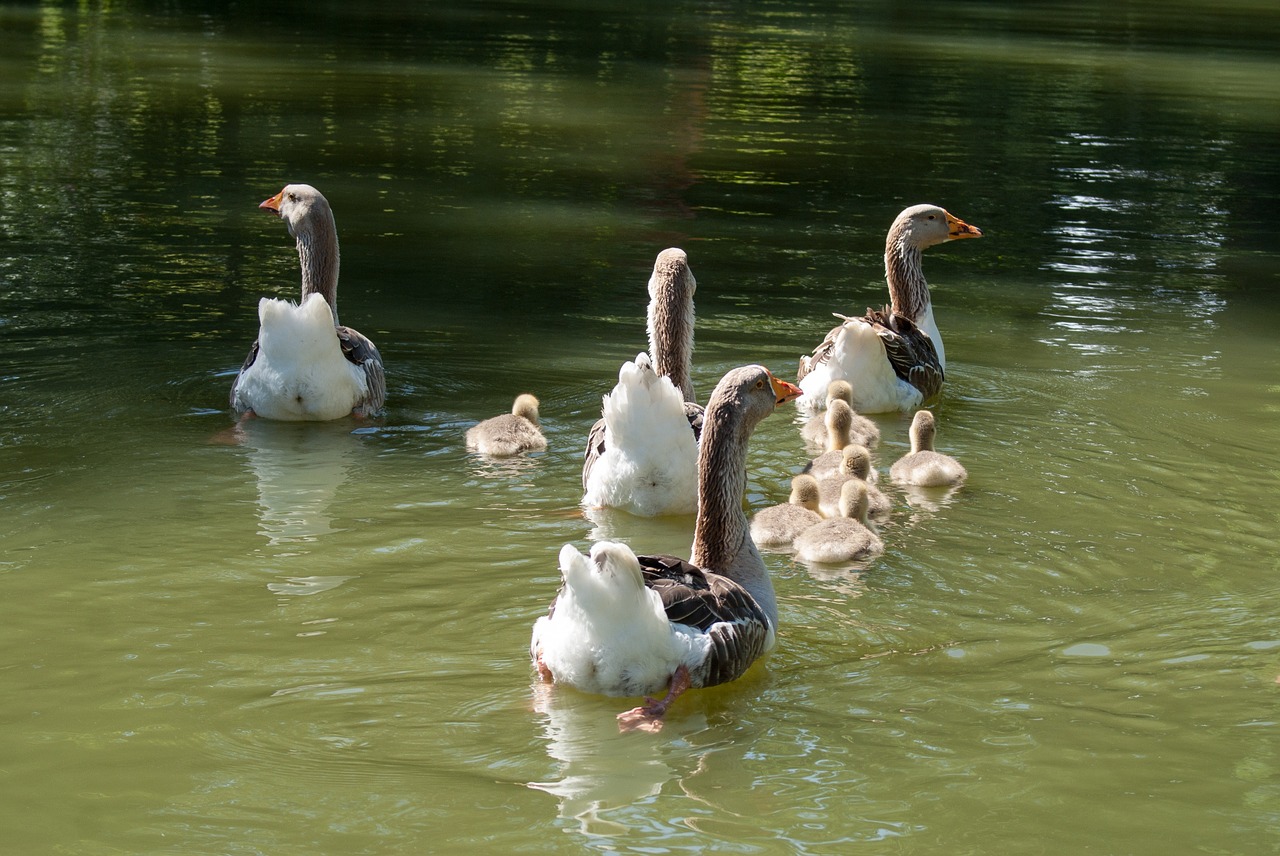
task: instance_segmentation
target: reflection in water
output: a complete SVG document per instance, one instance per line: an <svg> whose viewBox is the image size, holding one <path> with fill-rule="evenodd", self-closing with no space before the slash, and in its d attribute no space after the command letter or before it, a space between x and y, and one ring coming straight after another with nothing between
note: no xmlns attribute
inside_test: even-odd
<svg viewBox="0 0 1280 856"><path fill-rule="evenodd" d="M580 833L587 836L621 835L630 831L630 825L609 819L607 814L659 794L664 784L678 775L663 757L663 749L671 744L673 727L686 734L707 729L706 716L686 711L678 723L668 722L660 734L619 733L617 720L580 695L539 681L533 687L533 705L536 712L545 716L546 752L559 762L559 778L550 782L530 782L528 786L556 796L560 801L559 817L578 821Z"/></svg>
<svg viewBox="0 0 1280 856"><path fill-rule="evenodd" d="M247 452L248 467L256 479L259 511L259 533L266 538L271 546L300 545L341 530L334 527L331 508L346 480L359 439L352 434L349 420L318 424L295 424L247 418L238 426L236 433L241 445ZM311 583L303 583L308 589L315 588Z"/></svg>

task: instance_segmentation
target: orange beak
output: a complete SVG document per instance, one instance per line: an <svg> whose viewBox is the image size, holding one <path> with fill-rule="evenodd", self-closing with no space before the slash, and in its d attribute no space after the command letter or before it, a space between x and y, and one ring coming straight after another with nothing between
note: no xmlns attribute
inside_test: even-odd
<svg viewBox="0 0 1280 856"><path fill-rule="evenodd" d="M274 213L278 216L280 215L280 206L283 194L283 189L274 196L260 203L259 208L268 210Z"/></svg>
<svg viewBox="0 0 1280 856"><path fill-rule="evenodd" d="M770 380L776 399L776 407L800 397L803 394L801 389L797 386L788 382L778 379L770 374Z"/></svg>
<svg viewBox="0 0 1280 856"><path fill-rule="evenodd" d="M979 228L972 226L947 212L947 218L949 230L948 240L983 237L983 233Z"/></svg>

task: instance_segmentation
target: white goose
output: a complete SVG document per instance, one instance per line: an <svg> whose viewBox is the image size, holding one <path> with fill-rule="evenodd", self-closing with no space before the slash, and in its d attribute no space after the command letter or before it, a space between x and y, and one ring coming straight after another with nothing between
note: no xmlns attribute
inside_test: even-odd
<svg viewBox="0 0 1280 856"><path fill-rule="evenodd" d="M864 317L852 318L837 314L844 322L831 330L810 356L801 356L797 382L805 394L797 403L802 410L811 411L823 408L830 382L846 378L853 387L855 411L876 413L911 409L939 394L944 379L945 355L941 337L934 319L929 289L922 271L922 250L950 240L981 237L983 232L934 205L916 205L901 212L891 226L886 240L885 268L891 303L882 310L868 309Z"/></svg>
<svg viewBox="0 0 1280 856"><path fill-rule="evenodd" d="M547 444L539 426L539 401L535 396L525 393L516 397L510 413L489 418L468 429L465 435L467 447L482 454L497 457L508 457L525 452L545 449Z"/></svg>
<svg viewBox="0 0 1280 856"><path fill-rule="evenodd" d="M615 507L642 516L693 513L697 500L697 442L702 423L702 408L695 403L690 371L694 323L693 296L697 286L684 251L671 247L658 255L648 287L650 297L647 321L650 355L642 354L622 366L614 391L602 398L602 418L591 427L584 456L582 479L584 495L581 503L589 508Z"/></svg>
<svg viewBox="0 0 1280 856"><path fill-rule="evenodd" d="M967 471L955 458L934 451L934 440L936 433L936 421L931 411L921 409L914 416L910 430L911 452L898 459L890 468L890 476L895 482L926 487L934 487L958 484L967 478Z"/></svg>
<svg viewBox="0 0 1280 856"><path fill-rule="evenodd" d="M797 558L805 562L838 563L857 560L880 554L884 551L882 540L870 527L867 521L868 505L866 483L856 479L844 483L840 496L840 515L823 521L807 529L796 537L794 544Z"/></svg>
<svg viewBox="0 0 1280 856"><path fill-rule="evenodd" d="M230 402L234 410L276 420L330 420L353 414L361 416L375 415L384 405L386 391L383 364L375 344L353 329L338 325L336 298L339 269L339 251L335 223L329 203L319 191L306 184L291 184L259 205L282 218L295 239L302 272L301 303L263 297L259 303L260 332L232 386Z"/></svg>
<svg viewBox="0 0 1280 856"><path fill-rule="evenodd" d="M540 677L587 691L617 696L654 693L668 686L667 695L618 716L623 728L657 729L673 700L690 687L704 687L734 680L774 644L778 618L776 600L768 572L752 539L742 504L746 483L747 444L754 427L778 406L800 395L799 388L776 378L760 365L732 369L720 381L709 399L698 462L699 497L690 563L670 556L639 557L622 542L599 541L586 557L569 543L562 548L559 558L563 583L548 615L536 620L529 650Z"/></svg>

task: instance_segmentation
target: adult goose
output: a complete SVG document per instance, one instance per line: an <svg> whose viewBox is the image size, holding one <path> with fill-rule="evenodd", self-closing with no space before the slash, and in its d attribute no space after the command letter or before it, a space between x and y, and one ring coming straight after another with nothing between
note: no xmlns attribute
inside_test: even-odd
<svg viewBox="0 0 1280 856"><path fill-rule="evenodd" d="M794 546L797 558L805 562L838 563L861 559L882 553L884 549L882 540L870 527L867 521L868 508L867 485L859 480L850 480L843 485L840 496L840 515L825 520L807 529L795 538Z"/></svg>
<svg viewBox="0 0 1280 856"><path fill-rule="evenodd" d="M602 416L590 430L582 468L583 503L587 508L613 507L643 516L693 513L697 502L697 443L704 411L695 401L691 377L694 320L693 297L697 286L683 249L669 248L658 255L648 286L649 296L647 323L650 352L623 364L614 390L603 397Z"/></svg>
<svg viewBox="0 0 1280 856"><path fill-rule="evenodd" d="M926 487L938 487L958 484L967 477L967 471L955 458L934 451L934 439L936 435L936 421L932 412L920 409L915 415L910 428L911 452L898 459L890 468L890 476L895 482Z"/></svg>
<svg viewBox="0 0 1280 856"><path fill-rule="evenodd" d="M235 411L274 420L330 420L349 415L370 416L381 410L385 400L385 378L382 360L374 343L354 329L339 325L336 303L339 268L339 250L334 217L327 199L310 184L290 184L258 206L279 215L295 239L302 272L300 303L265 297L259 301L260 331L232 387L229 401Z"/></svg>
<svg viewBox="0 0 1280 856"><path fill-rule="evenodd" d="M468 429L465 435L467 447L482 454L497 457L508 457L525 452L545 449L547 444L539 426L539 401L535 396L525 393L516 397L510 413L489 418Z"/></svg>
<svg viewBox="0 0 1280 856"><path fill-rule="evenodd" d="M844 378L852 384L855 410L865 412L908 410L936 396L941 389L945 370L945 353L933 313L928 285L922 271L922 250L950 240L981 237L983 233L937 206L924 204L902 210L891 226L886 240L885 268L891 304L881 310L870 309L859 319L836 314L844 322L831 330L810 356L801 357L797 380L804 394L797 405L809 412L823 407L830 382Z"/></svg>
<svg viewBox="0 0 1280 856"><path fill-rule="evenodd" d="M742 503L746 484L747 443L755 426L778 406L799 396L800 390L757 364L729 370L712 392L706 411L698 459L698 506L690 561L668 556L638 556L622 542L597 541L587 557L567 543L558 555L563 584L548 613L534 624L530 651L536 670L543 679L570 685L581 690L615 696L669 692L618 716L623 729L656 730L669 707L684 690L733 681L774 644L778 618L775 594L765 566L751 536Z"/></svg>
<svg viewBox="0 0 1280 856"><path fill-rule="evenodd" d="M792 478L792 488L788 502L761 509L751 519L750 529L752 540L760 547L772 548L789 547L799 533L822 520L819 510L820 493L817 479L805 472Z"/></svg>

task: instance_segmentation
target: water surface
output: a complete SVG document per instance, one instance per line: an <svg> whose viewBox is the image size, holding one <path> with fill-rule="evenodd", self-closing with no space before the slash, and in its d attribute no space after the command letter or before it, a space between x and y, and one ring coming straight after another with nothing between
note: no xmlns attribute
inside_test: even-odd
<svg viewBox="0 0 1280 856"><path fill-rule="evenodd" d="M1280 264L1272 224L1280 189L1280 15L1267 3L969 3L931 14L886 3L677 4L654 13L600 0L547 6L511 1L390 12L296 4L267 12L174 4L0 5L0 323L7 345L0 389L3 839L19 853L757 852L1056 853L1269 852L1280 846L1275 468ZM971 472L958 493L897 494L884 557L860 567L809 567L769 553L781 609L780 647L740 682L683 697L660 736L617 734L613 714L633 703L536 685L527 662L528 630L556 590L559 545L612 536L648 552L688 550L692 522L580 511L581 446L622 361L644 348L644 283L659 250L685 247L699 282L695 386L703 399L728 367L761 361L786 378L840 313L883 302L883 233L901 207L932 201L984 229L987 237L930 251L925 261L949 361L938 442ZM389 409L380 421L235 426L225 396L255 332L257 298L295 294L297 261L282 225L255 206L290 180L316 184L334 205L343 248L342 318L377 341L389 368ZM509 463L469 456L462 432L528 389L540 395L549 451ZM763 422L751 445L748 507L778 502L806 455L790 408ZM882 472L905 449L908 415L880 415Z"/></svg>

